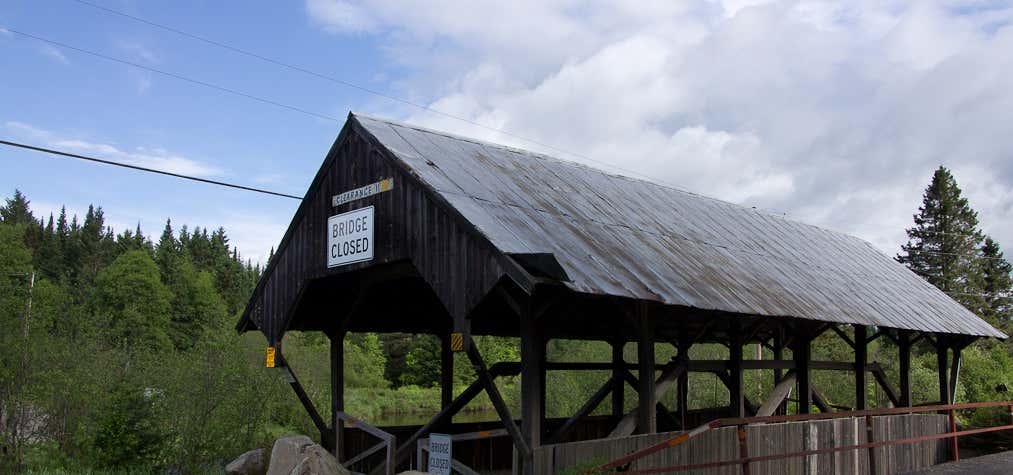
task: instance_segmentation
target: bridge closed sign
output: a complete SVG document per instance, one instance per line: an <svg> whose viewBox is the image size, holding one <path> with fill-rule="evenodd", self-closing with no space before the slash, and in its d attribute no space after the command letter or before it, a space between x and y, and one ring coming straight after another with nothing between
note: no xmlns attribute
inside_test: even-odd
<svg viewBox="0 0 1013 475"><path fill-rule="evenodd" d="M452 442L451 435L430 433L428 454L429 453L427 474L451 475Z"/></svg>
<svg viewBox="0 0 1013 475"><path fill-rule="evenodd" d="M374 256L373 234L374 214L374 207L370 206L329 217L327 229L328 234L327 243L327 267L333 267L371 260Z"/></svg>

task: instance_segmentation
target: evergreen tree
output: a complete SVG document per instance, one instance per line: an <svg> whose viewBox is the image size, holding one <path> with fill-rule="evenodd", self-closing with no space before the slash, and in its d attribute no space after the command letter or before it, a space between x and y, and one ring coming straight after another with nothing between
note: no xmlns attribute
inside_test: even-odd
<svg viewBox="0 0 1013 475"><path fill-rule="evenodd" d="M982 277L978 254L983 237L978 228L977 213L971 208L950 172L941 166L935 171L930 185L926 188L918 214L914 215L914 226L907 229L908 243L902 246L902 252L896 259L905 265L972 311L979 311L982 306Z"/></svg>
<svg viewBox="0 0 1013 475"><path fill-rule="evenodd" d="M35 219L30 210L29 206L30 202L25 195L16 189L13 197L6 200L4 206L0 208L0 222L13 225L24 224L35 224Z"/></svg>
<svg viewBox="0 0 1013 475"><path fill-rule="evenodd" d="M172 279L172 271L176 262L180 256L180 248L179 241L176 240L171 223L171 219L167 219L163 232L156 246L155 253L155 260L159 267L164 282L169 286Z"/></svg>
<svg viewBox="0 0 1013 475"><path fill-rule="evenodd" d="M981 263L983 305L979 314L981 316L993 325L1002 328L1007 327L1013 315L1013 282L1011 275L1013 267L1004 257L1000 245L990 237L987 236L981 249Z"/></svg>
<svg viewBox="0 0 1013 475"><path fill-rule="evenodd" d="M78 246L82 262L81 269L80 283L89 284L93 281L100 268L108 264L112 256L107 256L102 242L105 237L104 213L101 207L96 208L90 205L80 232L78 236Z"/></svg>

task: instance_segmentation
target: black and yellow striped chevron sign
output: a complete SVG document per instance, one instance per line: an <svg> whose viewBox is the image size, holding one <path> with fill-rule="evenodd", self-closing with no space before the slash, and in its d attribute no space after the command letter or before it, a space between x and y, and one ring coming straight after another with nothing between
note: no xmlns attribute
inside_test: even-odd
<svg viewBox="0 0 1013 475"><path fill-rule="evenodd" d="M450 346L452 352L459 352L464 351L464 333L450 333Z"/></svg>

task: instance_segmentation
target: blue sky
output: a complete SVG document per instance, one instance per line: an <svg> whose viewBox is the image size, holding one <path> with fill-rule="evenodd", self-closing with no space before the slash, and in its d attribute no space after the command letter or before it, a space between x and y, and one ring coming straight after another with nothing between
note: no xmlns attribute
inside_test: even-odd
<svg viewBox="0 0 1013 475"><path fill-rule="evenodd" d="M58 145L90 155L131 160L174 170L301 195L342 124L285 110L10 34L0 34L0 70L4 71L0 93L0 136L42 145ZM120 230L139 221L146 233L158 235L166 217L192 225L222 225L247 242L238 243L252 254L263 254L295 208L296 202L229 190L20 151L0 150L0 189L6 197L17 187L29 196L38 212L46 213L64 203L79 213L90 203L103 204L113 225ZM73 2L60 0L43 2L5 2L0 8L2 26L262 96L340 118L371 100L352 90L256 61ZM153 2L142 4L107 2L108 6L200 33L319 71L382 89L387 86L376 78L388 70L371 37L338 37L311 27L304 11L291 3L261 2L248 8L217 2ZM125 155L107 153L100 145L113 146ZM263 241L254 230L262 225L266 234ZM82 142L68 148L68 141Z"/></svg>
<svg viewBox="0 0 1013 475"><path fill-rule="evenodd" d="M984 229L1005 244L1013 239L1013 137L1007 124L1013 123L1013 40L1011 3L974 1L908 2L707 1L586 4L572 0L536 2L421 2L309 0L304 3L92 0L99 4L576 152L558 156L595 165L605 161L665 183L857 235L888 253L896 252L934 167L950 166L981 216ZM0 137L301 195L342 125L58 47L0 30ZM69 0L8 1L0 4L0 28L32 34L341 119L352 109L545 152L542 147L230 52ZM80 215L90 202L102 205L117 232L140 223L146 234L157 236L168 216L178 225L224 226L244 255L261 261L280 238L298 203L4 148L0 152L0 196L22 189L42 216L64 205Z"/></svg>

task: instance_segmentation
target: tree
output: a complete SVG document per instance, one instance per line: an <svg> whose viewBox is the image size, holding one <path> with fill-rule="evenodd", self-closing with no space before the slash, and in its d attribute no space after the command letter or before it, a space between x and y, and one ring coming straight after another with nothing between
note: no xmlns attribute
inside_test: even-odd
<svg viewBox="0 0 1013 475"><path fill-rule="evenodd" d="M983 303L979 315L994 326L1005 327L1009 324L1013 311L1013 280L1011 274L1013 267L1004 257L1000 245L990 237L986 237L982 247L980 264L982 277L982 295Z"/></svg>
<svg viewBox="0 0 1013 475"><path fill-rule="evenodd" d="M914 226L907 229L908 243L902 246L902 253L896 259L972 311L979 311L983 304L981 296L982 278L978 255L983 236L978 227L977 213L971 208L950 172L941 165L935 172L931 182L924 192L922 205L914 216Z"/></svg>
<svg viewBox="0 0 1013 475"><path fill-rule="evenodd" d="M92 299L93 315L105 330L107 341L114 346L128 348L165 349L171 346L169 335L171 294L161 282L158 268L146 251L134 250L124 253L98 274Z"/></svg>
<svg viewBox="0 0 1013 475"><path fill-rule="evenodd" d="M196 270L188 258L181 258L176 260L172 270L173 283L170 287L173 294L170 322L169 334L176 348L182 350L189 349L195 345L206 329L217 329L226 316L225 304L215 288L213 275L209 272Z"/></svg>
<svg viewBox="0 0 1013 475"><path fill-rule="evenodd" d="M4 206L0 207L0 222L13 225L22 224L35 224L35 219L31 212L29 207L30 201L19 190L15 190L13 198L6 199Z"/></svg>
<svg viewBox="0 0 1013 475"><path fill-rule="evenodd" d="M9 464L20 465L22 448L27 441L28 414L29 406L26 399L28 372L25 358L27 346L25 339L27 284L31 270L31 254L24 243L24 226L0 223L0 419L5 422L0 428L0 446L10 453L11 460L0 456L0 472Z"/></svg>

